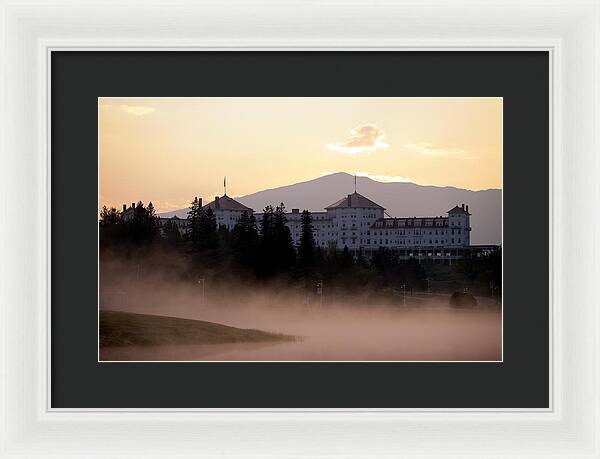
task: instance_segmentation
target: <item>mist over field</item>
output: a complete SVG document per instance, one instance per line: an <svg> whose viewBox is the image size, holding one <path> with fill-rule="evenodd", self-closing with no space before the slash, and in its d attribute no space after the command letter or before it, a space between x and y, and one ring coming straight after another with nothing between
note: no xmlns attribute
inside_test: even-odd
<svg viewBox="0 0 600 459"><path fill-rule="evenodd" d="M187 319L290 336L292 340L257 342L239 342L174 344L170 343L120 346L100 346L100 360L156 360L269 361L292 360L296 361L459 360L501 360L501 311L483 298L481 305L473 310L449 307L448 295L415 294L409 297L381 294L367 289L347 295L338 289L323 288L323 297L306 293L284 281L252 282L204 275L204 296L201 282L193 275L182 276L186 268L184 259L169 257L153 257L131 260L105 255L101 261L100 284L100 311L115 311Z"/></svg>

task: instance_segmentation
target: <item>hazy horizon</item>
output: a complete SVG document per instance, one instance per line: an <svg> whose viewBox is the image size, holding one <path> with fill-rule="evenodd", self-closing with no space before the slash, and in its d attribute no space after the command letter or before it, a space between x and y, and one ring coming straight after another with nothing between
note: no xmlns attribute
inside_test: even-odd
<svg viewBox="0 0 600 459"><path fill-rule="evenodd" d="M347 172L339 171L337 172L332 172L316 177L292 183L270 188L258 189L249 193L241 195L234 195L228 192L229 196L235 199L243 199L262 192L275 190L315 181L321 178L341 174L346 175L352 179L354 175ZM434 185L420 184L408 181L404 182L384 181L362 175L357 175L357 179L368 179L374 182L383 184L406 183L416 185L420 187L447 188L472 192L502 191L502 188L487 188L479 190L474 190L446 185ZM183 203L183 207L167 209L158 209L157 214L169 214L179 210L188 209L195 196L190 196L189 202ZM126 201L120 203L103 203L108 207L113 207L120 209L122 204L130 205L130 202ZM196 196L203 199L206 204L215 198L212 196ZM312 211L323 210L321 209L308 209ZM216 195L222 195L223 191L217 193ZM138 200L134 198L133 202ZM361 193L360 189L356 190ZM340 194L340 198L344 196Z"/></svg>
<svg viewBox="0 0 600 459"><path fill-rule="evenodd" d="M223 177L227 176L227 195L241 197L265 190L306 182L339 172L368 178L381 183L407 182L422 186L447 187L476 191L502 188L502 98L99 98L99 143L100 165L99 205L119 208L124 203L152 201L158 213L186 208L195 195L210 199L223 193Z"/></svg>

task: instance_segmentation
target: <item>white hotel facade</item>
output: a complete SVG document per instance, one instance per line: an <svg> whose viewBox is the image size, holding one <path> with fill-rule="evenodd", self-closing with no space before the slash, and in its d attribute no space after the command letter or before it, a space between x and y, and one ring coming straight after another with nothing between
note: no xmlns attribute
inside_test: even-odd
<svg viewBox="0 0 600 459"><path fill-rule="evenodd" d="M447 216L425 217L386 217L385 208L356 192L355 192L326 207L324 212L312 212L315 243L323 249L342 249L346 246L355 255L361 252L366 256L382 247L396 251L401 258L458 258L464 256L464 250L470 246L470 214L466 205L456 206L447 212ZM301 211L293 208L291 213L286 214L292 238L295 244L299 244L301 233ZM255 214L258 222L263 214Z"/></svg>
<svg viewBox="0 0 600 459"><path fill-rule="evenodd" d="M382 247L393 250L402 259L415 258L429 260L450 260L463 257L466 251L471 250L470 237L471 229L469 208L465 204L454 206L443 215L431 217L390 217L385 215L385 208L358 193L354 192L328 206L321 212L311 212L315 243L321 248L342 250L346 246L355 257L360 253L367 257ZM214 210L218 225L224 225L231 231L244 211L253 213L252 209L225 195L202 207ZM298 246L301 236L301 209L293 209L286 216L293 242ZM254 213L260 230L261 213ZM187 224L181 224L186 220L179 220L178 227L185 230ZM165 222L174 219L161 218L161 226Z"/></svg>

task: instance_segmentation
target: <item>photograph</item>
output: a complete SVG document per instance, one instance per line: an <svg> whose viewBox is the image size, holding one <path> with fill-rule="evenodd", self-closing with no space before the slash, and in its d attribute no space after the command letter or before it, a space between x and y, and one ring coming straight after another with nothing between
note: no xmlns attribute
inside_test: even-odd
<svg viewBox="0 0 600 459"><path fill-rule="evenodd" d="M98 362L503 362L503 97L108 97L98 97Z"/></svg>

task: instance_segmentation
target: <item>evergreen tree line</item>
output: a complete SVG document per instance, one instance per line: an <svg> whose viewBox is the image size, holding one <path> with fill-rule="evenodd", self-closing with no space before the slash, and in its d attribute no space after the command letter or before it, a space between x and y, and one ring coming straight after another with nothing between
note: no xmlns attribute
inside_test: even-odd
<svg viewBox="0 0 600 459"><path fill-rule="evenodd" d="M248 274L260 278L267 278L279 275L289 274L296 265L296 252L289 229L286 224L285 208L283 204L274 208L270 206L265 207L262 219L258 222L252 213L243 212L239 220L230 233L224 225L218 226L213 210L209 208L203 209L196 198L192 203L188 216L188 238L193 250L212 266L241 274Z"/></svg>
<svg viewBox="0 0 600 459"><path fill-rule="evenodd" d="M127 219L122 218L122 213L113 207L109 208L105 206L101 209L99 225L100 241L101 248L117 245L130 244L136 246L148 245L154 241L158 235L158 221L152 201L146 207L140 200L133 209L133 214Z"/></svg>
<svg viewBox="0 0 600 459"><path fill-rule="evenodd" d="M187 231L181 235L177 225L168 220L162 227L162 237L159 237L158 221L151 202L146 208L140 201L135 207L133 216L123 219L117 209L104 207L100 214L101 247L109 247L119 244L128 248L161 244L171 246L175 253L191 255L198 275L207 276L212 274L224 277L232 275L253 280L277 278L284 281L298 281L311 290L318 282L325 282L328 287L341 286L350 291L370 285L381 286L410 281L417 287L425 276L418 264L401 264L390 254L376 255L370 263L361 255L355 261L346 246L342 251L318 247L313 234L314 228L311 214L306 210L301 213L301 232L299 246L295 247L287 222L284 204L265 207L259 222L252 213L243 213L232 231L218 225L214 210L201 205L196 197L188 208Z"/></svg>
<svg viewBox="0 0 600 459"><path fill-rule="evenodd" d="M275 277L291 280L303 280L305 287L312 288L318 283L326 282L329 287L339 286L350 292L367 286L380 287L408 284L413 288L422 287L426 274L417 261L401 262L392 252L382 248L376 253L371 262L361 255L355 260L346 246L341 252L334 248L324 250L315 243L312 215L305 209L301 215L301 230L299 244L295 248L287 220L284 204L265 207L261 219L257 222L254 215L244 212L231 232L224 227L219 228L212 210L201 208L195 199L188 214L191 244L198 253L220 271L245 275L258 279L270 279Z"/></svg>
<svg viewBox="0 0 600 459"><path fill-rule="evenodd" d="M339 287L348 292L388 288L425 289L427 274L422 266L416 259L400 260L393 250L380 248L367 260L360 251L356 260L345 246L341 251L334 247L325 249L317 246L313 233L312 215L306 209L301 216L301 234L299 244L295 247L287 222L284 205L266 207L259 222L253 214L244 212L231 232L219 225L212 209L202 207L196 197L189 208L186 233L181 234L178 227L170 221L163 224L161 237L157 218L151 201L146 208L141 201L136 204L133 215L124 220L117 209L104 207L100 214L100 238L101 248L119 245L125 248L155 245L167 245L173 253L192 257L197 275L245 278L249 280L272 279L277 278L283 281L298 282L311 289L323 281L328 288ZM472 281L482 268L477 261L468 259L459 264L464 276ZM492 263L490 278L500 277L495 267L497 263Z"/></svg>

